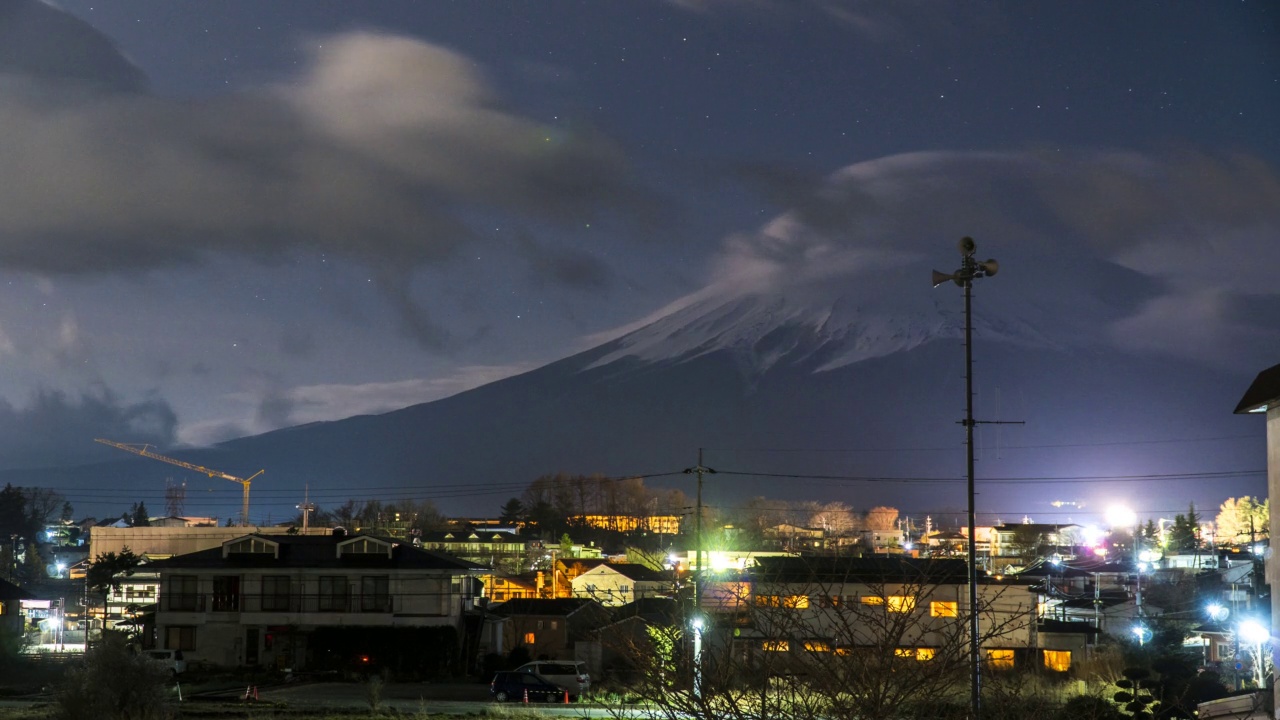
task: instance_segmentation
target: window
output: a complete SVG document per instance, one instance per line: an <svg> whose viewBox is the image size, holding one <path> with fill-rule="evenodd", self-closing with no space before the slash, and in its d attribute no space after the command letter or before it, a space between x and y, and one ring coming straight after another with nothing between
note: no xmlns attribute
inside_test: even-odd
<svg viewBox="0 0 1280 720"><path fill-rule="evenodd" d="M389 592L389 576L363 576L362 583L361 610L365 612L391 612Z"/></svg>
<svg viewBox="0 0 1280 720"><path fill-rule="evenodd" d="M930 604L930 616L938 618L953 618L958 617L958 603L953 601L932 601Z"/></svg>
<svg viewBox="0 0 1280 720"><path fill-rule="evenodd" d="M1015 666L1015 658L1013 649L991 649L986 651L986 657L988 666L994 669L1002 670L1013 669Z"/></svg>
<svg viewBox="0 0 1280 720"><path fill-rule="evenodd" d="M225 555L234 553L239 554L269 554L276 555L277 547L275 543L256 537L247 537L225 545Z"/></svg>
<svg viewBox="0 0 1280 720"><path fill-rule="evenodd" d="M810 605L809 597L805 595L790 595L786 596L778 595L756 595L755 600L756 604L763 607L780 607L790 609L807 609Z"/></svg>
<svg viewBox="0 0 1280 720"><path fill-rule="evenodd" d="M544 621L542 620L537 620L536 623L536 630L540 630L544 629Z"/></svg>
<svg viewBox="0 0 1280 720"><path fill-rule="evenodd" d="M1047 669L1058 672L1066 672L1070 670L1071 664L1071 652L1058 650L1044 650L1044 665Z"/></svg>
<svg viewBox="0 0 1280 720"><path fill-rule="evenodd" d="M267 575L262 577L261 610L266 611L288 611L290 607L290 580L288 576L272 575Z"/></svg>
<svg viewBox="0 0 1280 720"><path fill-rule="evenodd" d="M524 634L523 641L525 645L536 645L536 634L532 632L528 632Z"/></svg>
<svg viewBox="0 0 1280 720"><path fill-rule="evenodd" d="M925 661L933 659L936 654L936 648L916 648L916 659L920 661Z"/></svg>
<svg viewBox="0 0 1280 720"><path fill-rule="evenodd" d="M169 587L168 606L170 610L181 611L194 611L198 609L197 577L193 575L172 575L169 579Z"/></svg>
<svg viewBox="0 0 1280 720"><path fill-rule="evenodd" d="M630 592L630 585L619 585L619 593L624 594Z"/></svg>
<svg viewBox="0 0 1280 720"><path fill-rule="evenodd" d="M192 651L196 649L196 628L192 626L166 626L165 646L167 649L180 650L190 650Z"/></svg>
<svg viewBox="0 0 1280 720"><path fill-rule="evenodd" d="M349 609L348 600L348 579L344 576L320 576L319 581L318 611L327 612L345 612Z"/></svg>
<svg viewBox="0 0 1280 720"><path fill-rule="evenodd" d="M818 600L819 607L824 608L834 608L838 607L842 604L840 596L820 596Z"/></svg>
<svg viewBox="0 0 1280 720"><path fill-rule="evenodd" d="M822 640L808 640L804 642L804 649L808 652L831 652L831 648L830 643Z"/></svg>
<svg viewBox="0 0 1280 720"><path fill-rule="evenodd" d="M239 610L240 576L214 576L213 581L213 593L212 612L234 612Z"/></svg>
<svg viewBox="0 0 1280 720"><path fill-rule="evenodd" d="M762 642L762 650L770 652L788 652L790 649L790 644L788 640L766 640Z"/></svg>
<svg viewBox="0 0 1280 720"><path fill-rule="evenodd" d="M864 596L860 598L860 602L865 605L876 606L885 604L885 600L883 597L875 596Z"/></svg>
<svg viewBox="0 0 1280 720"><path fill-rule="evenodd" d="M551 630L555 630L558 629L558 621L556 620L553 620L549 621L549 626Z"/></svg>
<svg viewBox="0 0 1280 720"><path fill-rule="evenodd" d="M916 598L909 596L891 596L886 599L888 612L895 613L909 613L913 611L916 605Z"/></svg>
<svg viewBox="0 0 1280 720"><path fill-rule="evenodd" d="M389 557L391 548L388 543L365 537L360 537L339 545L339 555L360 554L378 554L385 555Z"/></svg>

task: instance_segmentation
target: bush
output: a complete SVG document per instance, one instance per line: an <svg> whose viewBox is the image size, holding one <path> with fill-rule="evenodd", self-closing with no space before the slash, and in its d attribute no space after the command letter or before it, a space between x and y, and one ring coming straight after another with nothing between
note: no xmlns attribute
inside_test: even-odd
<svg viewBox="0 0 1280 720"><path fill-rule="evenodd" d="M1066 702L1054 716L1056 720L1124 720L1125 716L1113 703L1102 697L1086 695L1082 695L1073 698Z"/></svg>
<svg viewBox="0 0 1280 720"><path fill-rule="evenodd" d="M164 720L170 716L167 704L169 669L138 652L116 638L107 638L101 644L87 652L82 665L69 671L55 693L55 717L71 720L90 718L105 720Z"/></svg>

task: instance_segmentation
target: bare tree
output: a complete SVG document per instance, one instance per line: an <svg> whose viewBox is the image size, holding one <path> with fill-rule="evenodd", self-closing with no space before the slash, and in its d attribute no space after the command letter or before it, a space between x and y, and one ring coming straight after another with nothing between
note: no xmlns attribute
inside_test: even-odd
<svg viewBox="0 0 1280 720"><path fill-rule="evenodd" d="M764 558L749 578L711 584L704 592L704 616L687 609L670 623L650 623L641 631L613 633L614 651L632 670L633 692L667 718L754 720L869 720L963 716L967 712L970 669L966 568L962 561L903 558L788 558ZM988 672L1014 665L1030 648L1036 605L1025 587L985 579L980 589L981 645ZM693 653L696 634L702 653Z"/></svg>

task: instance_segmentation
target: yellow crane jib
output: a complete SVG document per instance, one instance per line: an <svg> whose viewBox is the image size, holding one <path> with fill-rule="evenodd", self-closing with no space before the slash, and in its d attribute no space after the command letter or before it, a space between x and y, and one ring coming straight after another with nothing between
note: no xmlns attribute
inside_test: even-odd
<svg viewBox="0 0 1280 720"><path fill-rule="evenodd" d="M204 474L211 478L220 478L241 484L243 488L243 496L240 526L249 526L249 502L251 481L264 473L262 469L247 478L243 478L166 456L152 451L150 444L127 444L99 438L94 441L135 454L168 463Z"/></svg>

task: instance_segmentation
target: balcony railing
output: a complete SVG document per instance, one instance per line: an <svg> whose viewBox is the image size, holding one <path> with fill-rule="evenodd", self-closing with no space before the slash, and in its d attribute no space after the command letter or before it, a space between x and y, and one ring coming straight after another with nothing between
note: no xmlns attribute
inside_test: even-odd
<svg viewBox="0 0 1280 720"><path fill-rule="evenodd" d="M313 613L333 612L340 613L394 613L403 610L404 599L387 594L279 594L218 594L162 593L160 599L161 610L179 612L264 612Z"/></svg>

